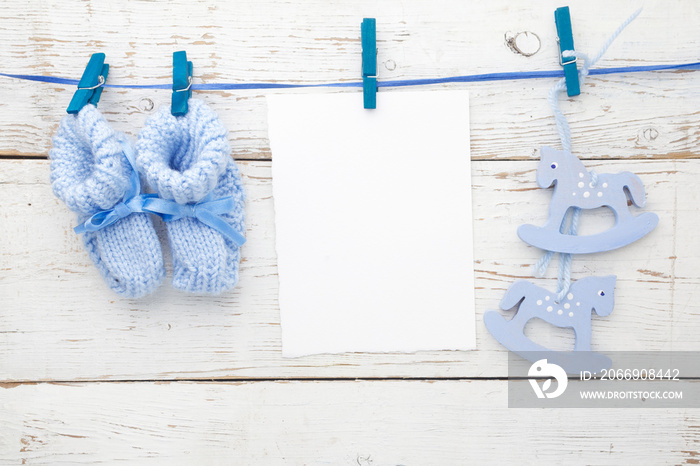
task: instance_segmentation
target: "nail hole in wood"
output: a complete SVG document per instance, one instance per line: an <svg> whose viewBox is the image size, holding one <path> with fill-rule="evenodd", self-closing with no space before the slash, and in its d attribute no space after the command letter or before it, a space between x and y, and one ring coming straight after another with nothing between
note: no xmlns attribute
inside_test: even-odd
<svg viewBox="0 0 700 466"><path fill-rule="evenodd" d="M648 141L653 141L658 138L659 134L658 130L654 128L647 128L643 130L643 137Z"/></svg>

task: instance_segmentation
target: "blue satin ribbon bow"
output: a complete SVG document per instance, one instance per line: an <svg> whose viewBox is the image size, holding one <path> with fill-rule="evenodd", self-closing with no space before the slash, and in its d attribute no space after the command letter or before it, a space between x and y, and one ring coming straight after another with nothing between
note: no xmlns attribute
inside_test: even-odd
<svg viewBox="0 0 700 466"><path fill-rule="evenodd" d="M165 222L177 220L186 217L194 218L216 230L226 238L232 242L238 247L242 246L246 241L245 237L234 229L231 225L224 220L220 215L231 212L235 206L234 198L230 196L218 199L212 199L212 193L196 204L180 204L174 201L155 197L145 199L143 206L144 210L157 214L162 217Z"/></svg>
<svg viewBox="0 0 700 466"><path fill-rule="evenodd" d="M145 200L156 196L152 194L140 194L140 181L138 172L135 166L135 156L133 150L127 141L121 140L123 151L132 168L129 186L122 201L110 209L98 212L92 216L82 224L74 228L75 233L80 234L87 232L94 232L102 229L135 212L144 212L143 207Z"/></svg>
<svg viewBox="0 0 700 466"><path fill-rule="evenodd" d="M140 179L135 164L135 155L130 145L125 141L120 141L122 145L124 154L133 170L130 176L130 183L123 200L110 209L98 212L92 216L82 224L73 229L77 234L98 231L134 213L146 212L158 215L166 222L173 221L185 217L195 218L214 229L231 241L238 247L242 246L247 240L219 215L231 212L235 206L234 200L231 196L213 200L212 193L196 204L179 204L174 201L162 199L155 194L140 194Z"/></svg>

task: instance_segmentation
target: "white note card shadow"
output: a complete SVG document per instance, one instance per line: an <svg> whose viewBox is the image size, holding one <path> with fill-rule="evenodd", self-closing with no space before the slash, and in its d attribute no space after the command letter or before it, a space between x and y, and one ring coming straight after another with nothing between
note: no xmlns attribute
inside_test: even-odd
<svg viewBox="0 0 700 466"><path fill-rule="evenodd" d="M466 350L475 349L475 322L468 92L463 91L389 92L378 94L377 110L364 110L361 93L267 95L272 166L283 354L284 358L323 353L364 352L413 352L421 350Z"/></svg>

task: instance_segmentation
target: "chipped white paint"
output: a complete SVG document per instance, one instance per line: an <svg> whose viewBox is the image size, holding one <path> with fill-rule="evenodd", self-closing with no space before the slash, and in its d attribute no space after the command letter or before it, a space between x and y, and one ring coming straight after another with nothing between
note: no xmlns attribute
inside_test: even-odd
<svg viewBox="0 0 700 466"><path fill-rule="evenodd" d="M0 160L0 382L2 414L0 462L11 464L128 463L206 464L240 462L258 464L450 464L522 461L525 457L547 463L695 463L698 456L698 413L684 410L626 410L611 418L586 411L519 411L506 409L506 381L367 382L93 383L97 380L408 377L506 377L506 353L487 333L481 320L485 309L496 308L506 288L522 277L555 291L555 263L544 279L532 279L531 268L542 252L520 242L514 232L518 224L544 222L551 193L536 187L537 148L560 145L546 98L552 79L429 86L423 89L468 89L471 97L471 153L473 160L477 334L477 351L374 355L354 354L281 359L277 279L265 97L266 92L355 92L359 90L223 91L195 92L218 112L229 129L234 157L261 161L241 163L248 196L248 232L238 290L217 298L183 295L166 286L144 300L121 300L107 290L71 229L75 218L50 192L46 160ZM552 13L558 2L449 2L440 8L417 0L374 2L239 2L174 0L165 8L154 2L43 2L40 9L10 0L0 10L0 72L79 77L91 52L106 52L111 84L169 84L172 51L186 49L195 66L195 82L296 82L358 81L360 60L359 23L364 15L378 18L379 81L508 71L558 69ZM595 274L618 274L615 311L607 318L593 317L593 349L699 350L700 323L697 224L700 168L697 149L700 139L700 71L591 76L578 98L561 100L572 128L573 149L589 169L604 172L632 171L640 175L648 192L646 210L657 212L662 219L656 231L628 247L603 255L584 255L573 262L572 279ZM642 14L611 47L600 67L697 61L699 2L647 0ZM0 156L44 157L74 88L0 78ZM593 0L572 6L576 48L591 54L640 3ZM133 90L106 88L99 107L116 129L135 137L147 116L170 100L169 90ZM527 333L544 346L571 348L572 334L532 322ZM579 232L594 231L610 219L599 211L585 213ZM88 382L66 385L13 383L58 380ZM493 450L494 437L515 448ZM513 38L523 54L509 47L508 38Z"/></svg>

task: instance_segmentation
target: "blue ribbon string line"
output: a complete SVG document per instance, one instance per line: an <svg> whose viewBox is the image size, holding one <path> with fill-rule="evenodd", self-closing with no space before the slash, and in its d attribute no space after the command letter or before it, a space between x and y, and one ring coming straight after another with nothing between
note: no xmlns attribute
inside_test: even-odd
<svg viewBox="0 0 700 466"><path fill-rule="evenodd" d="M552 70L550 71L533 71L492 73L436 78L393 80L385 80L377 82L378 87L401 87L456 83L464 83L551 78L562 78L564 74L563 70ZM193 84L191 89L200 91L215 90L250 90L273 89L318 88L324 87L335 88L362 88L362 81L350 81L313 84L267 83L213 83ZM587 75L601 75L671 70L700 70L700 62L678 64L616 67L601 69L589 70ZM0 73L0 76L17 79L56 84L77 85L80 80L60 77L33 75ZM149 85L133 84L104 84L105 87L132 89L155 89L172 90L172 84L155 84Z"/></svg>
<svg viewBox="0 0 700 466"><path fill-rule="evenodd" d="M132 214L144 212L159 215L167 222L186 217L194 218L209 226L231 241L238 247L242 246L246 241L245 237L219 216L230 212L236 207L232 196L216 199L210 194L197 204L179 204L174 201L162 199L155 194L140 194L140 179L136 167L134 150L126 140L120 140L124 154L131 166L130 183L123 200L110 209L98 212L92 216L82 224L74 228L75 233L95 232L115 223L119 220Z"/></svg>

